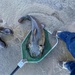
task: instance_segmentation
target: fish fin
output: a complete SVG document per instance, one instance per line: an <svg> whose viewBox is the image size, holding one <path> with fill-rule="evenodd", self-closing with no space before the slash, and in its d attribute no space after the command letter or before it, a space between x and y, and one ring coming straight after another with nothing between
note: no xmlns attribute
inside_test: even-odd
<svg viewBox="0 0 75 75"><path fill-rule="evenodd" d="M2 46L4 48L8 47L7 46L6 42L0 37L0 48Z"/></svg>
<svg viewBox="0 0 75 75"><path fill-rule="evenodd" d="M45 28L45 24L41 23L42 28Z"/></svg>
<svg viewBox="0 0 75 75"><path fill-rule="evenodd" d="M34 29L34 35L36 35L37 31L37 29Z"/></svg>
<svg viewBox="0 0 75 75"><path fill-rule="evenodd" d="M4 30L4 27L0 27L0 31Z"/></svg>

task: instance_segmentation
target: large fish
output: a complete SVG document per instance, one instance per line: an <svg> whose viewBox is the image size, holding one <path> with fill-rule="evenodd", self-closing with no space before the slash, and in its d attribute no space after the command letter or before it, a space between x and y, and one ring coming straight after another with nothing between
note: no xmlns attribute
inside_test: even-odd
<svg viewBox="0 0 75 75"><path fill-rule="evenodd" d="M34 17L30 15L26 15L28 16L21 17L18 21L19 23L23 23L24 20L28 20L31 21L32 25L32 30L29 42L29 46L28 44L30 55L33 57L40 57L42 54L44 47L45 39L45 35L43 27L44 29L44 25L39 23L37 19Z"/></svg>

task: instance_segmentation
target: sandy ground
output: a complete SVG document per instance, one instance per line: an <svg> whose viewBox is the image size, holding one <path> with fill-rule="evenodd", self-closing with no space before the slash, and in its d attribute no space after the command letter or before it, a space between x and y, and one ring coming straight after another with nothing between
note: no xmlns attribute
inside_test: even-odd
<svg viewBox="0 0 75 75"><path fill-rule="evenodd" d="M30 31L31 27L30 23L26 21L24 25L19 24L18 21L19 18L25 15L30 14L36 17L40 22L45 24L47 29L51 31L51 32L55 30L64 30L75 31L75 13L75 0L0 0L0 18L4 20L4 22L2 23L0 23L0 26L8 27L14 30L14 36L8 37L10 36L5 36L4 38L6 41L8 45L8 48L4 49L0 49L0 75L10 75L10 74L14 69L19 61L22 59L21 54L21 43L28 32ZM59 39L59 43L56 48L52 51L51 52L47 57L40 62L36 64L27 64L21 69L16 72L15 75L69 75L69 72L65 70L64 70L58 65L58 61L61 60L74 60L68 51L66 47L65 43L60 40Z"/></svg>

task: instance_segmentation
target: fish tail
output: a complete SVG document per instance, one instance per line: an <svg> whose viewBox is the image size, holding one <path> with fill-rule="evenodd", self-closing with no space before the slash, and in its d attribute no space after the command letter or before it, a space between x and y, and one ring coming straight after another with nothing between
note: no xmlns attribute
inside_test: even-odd
<svg viewBox="0 0 75 75"><path fill-rule="evenodd" d="M18 21L19 23L23 23L25 20L29 20L30 21L31 20L30 15L28 15L21 17Z"/></svg>

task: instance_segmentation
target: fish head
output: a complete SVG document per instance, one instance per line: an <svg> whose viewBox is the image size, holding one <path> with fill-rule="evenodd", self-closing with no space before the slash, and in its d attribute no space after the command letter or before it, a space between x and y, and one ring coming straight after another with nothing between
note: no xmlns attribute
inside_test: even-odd
<svg viewBox="0 0 75 75"><path fill-rule="evenodd" d="M32 57L40 57L42 54L43 49L42 46L41 46L34 44L29 44L29 48L30 54Z"/></svg>

